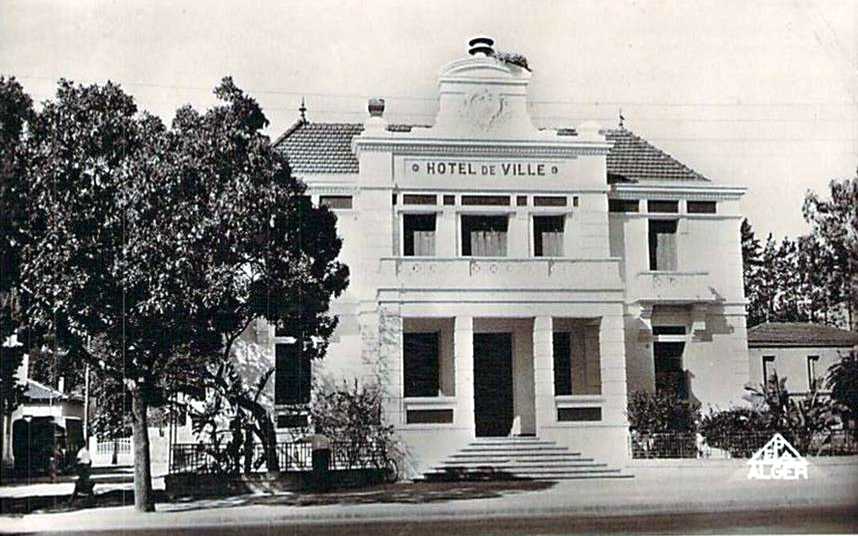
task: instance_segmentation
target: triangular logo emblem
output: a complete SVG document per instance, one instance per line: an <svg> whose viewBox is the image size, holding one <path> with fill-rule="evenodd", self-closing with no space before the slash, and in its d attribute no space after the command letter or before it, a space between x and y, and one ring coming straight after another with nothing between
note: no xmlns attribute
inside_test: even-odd
<svg viewBox="0 0 858 536"><path fill-rule="evenodd" d="M761 448L755 453L747 463L750 467L747 479L775 480L785 480L808 479L808 463L790 443L779 433L775 433L773 437Z"/></svg>

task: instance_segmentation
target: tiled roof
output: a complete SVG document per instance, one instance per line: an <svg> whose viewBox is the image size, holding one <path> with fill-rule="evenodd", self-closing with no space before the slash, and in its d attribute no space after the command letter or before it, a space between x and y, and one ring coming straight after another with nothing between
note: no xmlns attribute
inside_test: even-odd
<svg viewBox="0 0 858 536"><path fill-rule="evenodd" d="M50 400L52 399L59 400L65 397L65 395L57 390L30 379L28 379L26 383L26 387L23 395L28 399L36 401L37 400Z"/></svg>
<svg viewBox="0 0 858 536"><path fill-rule="evenodd" d="M607 166L609 182L683 181L709 181L704 176L691 169L629 130L625 129L613 129L605 132L606 139L615 143L607 158Z"/></svg>
<svg viewBox="0 0 858 536"><path fill-rule="evenodd" d="M858 333L823 325L808 323L777 323L771 322L761 324L747 330L747 334L749 347L781 347L785 346L814 347L849 347L858 345Z"/></svg>
<svg viewBox="0 0 858 536"><path fill-rule="evenodd" d="M364 125L355 123L322 123L300 122L294 125L275 141L275 145L288 157L294 171L300 174L358 173L358 163L351 149L352 138L362 132ZM607 157L608 182L673 181L708 181L703 176L684 165L627 129L616 129L603 132L607 139L616 143ZM411 125L388 125L388 131L406 132L411 130ZM560 129L557 134L567 136L576 136L574 129Z"/></svg>

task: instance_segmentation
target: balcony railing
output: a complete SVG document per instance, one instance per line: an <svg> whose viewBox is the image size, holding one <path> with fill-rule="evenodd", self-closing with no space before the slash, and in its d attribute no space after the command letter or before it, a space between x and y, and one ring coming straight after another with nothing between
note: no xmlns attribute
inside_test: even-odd
<svg viewBox="0 0 858 536"><path fill-rule="evenodd" d="M380 270L384 279L394 286L405 288L472 288L559 289L623 289L619 274L619 261L615 259L517 258L409 257L389 257L381 259Z"/></svg>
<svg viewBox="0 0 858 536"><path fill-rule="evenodd" d="M711 302L717 300L718 296L710 284L708 272L672 272L647 271L638 273L629 291L633 301L663 302L672 303L696 303Z"/></svg>

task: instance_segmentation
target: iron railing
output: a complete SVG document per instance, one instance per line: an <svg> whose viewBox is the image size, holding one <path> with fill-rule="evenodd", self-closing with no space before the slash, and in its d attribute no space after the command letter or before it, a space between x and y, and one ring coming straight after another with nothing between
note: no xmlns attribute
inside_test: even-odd
<svg viewBox="0 0 858 536"><path fill-rule="evenodd" d="M239 473L265 471L265 450L263 445L256 443L249 449L232 450L229 445L216 445L204 443L188 444L173 444L171 451L170 473L196 472L201 473ZM329 470L339 470L373 468L385 468L388 462L386 447L373 443L331 442L330 449ZM312 471L312 446L310 442L302 441L276 443L275 450L281 471Z"/></svg>
<svg viewBox="0 0 858 536"><path fill-rule="evenodd" d="M693 433L632 433L630 437L630 450L633 459L684 458L709 458L714 459L749 458L773 437L774 431L762 431L739 434L720 434L707 437ZM783 432L782 434L801 455L824 456L849 455L858 454L858 441L852 432L844 430L811 433L797 432Z"/></svg>

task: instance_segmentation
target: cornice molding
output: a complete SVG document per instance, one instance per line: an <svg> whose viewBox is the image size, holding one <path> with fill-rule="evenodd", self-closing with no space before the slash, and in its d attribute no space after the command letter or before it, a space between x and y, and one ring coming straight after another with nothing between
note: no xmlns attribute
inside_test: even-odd
<svg viewBox="0 0 858 536"><path fill-rule="evenodd" d="M352 140L352 150L359 157L361 151L372 152L388 152L400 155L417 155L499 157L560 158L574 158L580 156L606 156L614 143L598 141L577 141L573 144L563 140L507 140L469 139L436 139L368 138L357 136Z"/></svg>
<svg viewBox="0 0 858 536"><path fill-rule="evenodd" d="M747 187L725 185L705 184L688 184L684 183L670 184L645 184L638 183L634 184L613 184L608 195L610 199L632 199L651 198L655 196L666 198L701 200L725 200L729 199L736 200L742 197L747 191Z"/></svg>
<svg viewBox="0 0 858 536"><path fill-rule="evenodd" d="M359 185L338 185L312 184L307 184L307 193L311 195L317 194L350 194L355 195L359 193L360 189Z"/></svg>

